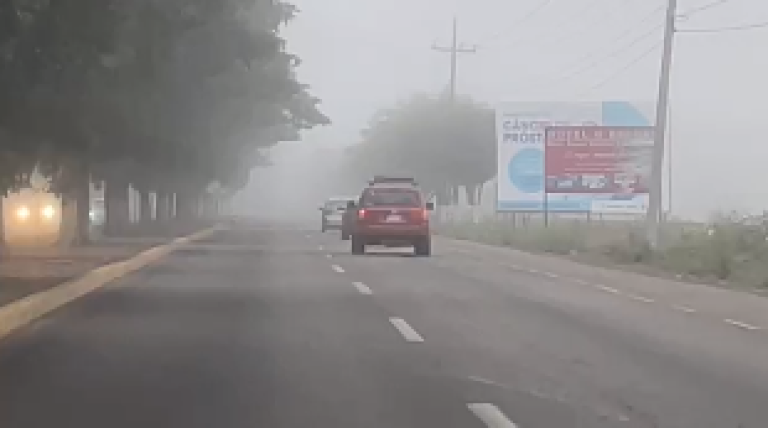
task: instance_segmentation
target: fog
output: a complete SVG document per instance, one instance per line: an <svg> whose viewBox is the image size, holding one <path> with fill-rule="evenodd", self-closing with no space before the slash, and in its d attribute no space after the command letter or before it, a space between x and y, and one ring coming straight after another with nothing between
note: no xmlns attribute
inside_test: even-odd
<svg viewBox="0 0 768 428"><path fill-rule="evenodd" d="M661 39L662 10L663 0L550 0L537 15L522 19L543 0L324 0L295 0L302 13L285 31L289 49L303 58L299 75L323 101L323 111L330 115L334 125L305 133L302 142L282 143L270 153L275 166L254 171L250 185L242 191L236 206L246 211L272 216L313 219L323 198L348 191L342 188L336 175L343 147L357 142L372 113L414 93L441 91L449 80L449 55L431 50L432 42L449 43L452 17L458 16L460 41L479 48L476 54L464 54L459 58L458 91L488 103L519 100L655 100L660 50L633 64L637 58ZM679 33L676 38L671 95L672 127L673 212L679 216L701 218L717 210L758 211L768 207L768 181L762 179L768 148L761 134L768 89L763 76L768 75L768 59L763 50L768 44L768 29L747 31L708 33ZM678 29L723 27L768 21L768 3L761 0L731 0L681 20ZM681 0L680 13L709 4L712 0ZM561 78L582 65L586 70L568 79ZM633 45L629 43L646 33L651 34ZM616 37L628 31L632 33L618 42Z"/></svg>

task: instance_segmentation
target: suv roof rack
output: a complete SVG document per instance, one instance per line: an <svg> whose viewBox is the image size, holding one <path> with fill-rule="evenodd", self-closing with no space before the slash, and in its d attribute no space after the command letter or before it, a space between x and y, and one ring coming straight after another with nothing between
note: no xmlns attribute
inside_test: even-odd
<svg viewBox="0 0 768 428"><path fill-rule="evenodd" d="M373 179L369 181L369 185L382 184L386 183L407 184L417 186L418 184L414 178L410 177L402 177L390 176L376 175Z"/></svg>

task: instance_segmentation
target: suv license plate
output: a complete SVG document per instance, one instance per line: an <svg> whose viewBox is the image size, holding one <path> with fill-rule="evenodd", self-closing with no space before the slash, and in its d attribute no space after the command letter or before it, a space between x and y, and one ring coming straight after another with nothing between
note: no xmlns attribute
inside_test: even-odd
<svg viewBox="0 0 768 428"><path fill-rule="evenodd" d="M400 223L404 221L402 216L400 215L388 215L385 220L385 222L390 223Z"/></svg>

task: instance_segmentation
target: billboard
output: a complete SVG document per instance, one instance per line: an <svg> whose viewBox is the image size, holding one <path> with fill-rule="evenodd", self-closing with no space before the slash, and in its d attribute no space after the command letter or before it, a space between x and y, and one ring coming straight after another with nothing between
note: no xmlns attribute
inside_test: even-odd
<svg viewBox="0 0 768 428"><path fill-rule="evenodd" d="M523 102L502 104L496 108L497 156L497 212L542 212L545 208L546 183L545 176L545 132L548 127L559 126L598 126L645 127L653 125L655 106L653 102L636 103L621 101L572 103L566 102ZM564 193L546 198L549 212L643 212L645 204L642 198L634 198L628 201L610 201L605 194L593 193L588 197Z"/></svg>
<svg viewBox="0 0 768 428"><path fill-rule="evenodd" d="M624 213L643 213L647 209L654 141L654 127L616 127L590 126L584 127L567 126L545 128L545 211Z"/></svg>

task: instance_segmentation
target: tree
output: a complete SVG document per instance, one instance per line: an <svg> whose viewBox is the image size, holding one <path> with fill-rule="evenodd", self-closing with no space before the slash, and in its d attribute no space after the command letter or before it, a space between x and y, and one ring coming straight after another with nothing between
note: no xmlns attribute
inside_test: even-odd
<svg viewBox="0 0 768 428"><path fill-rule="evenodd" d="M437 194L439 202L456 203L458 186L467 189L467 198L471 204L479 203L480 187L494 176L496 143L493 110L465 98L451 102L444 98L419 95L390 109L382 110L374 115L368 127L362 134L363 141L350 149L348 159L351 171L360 178L368 178L374 173L404 174L416 177L430 193Z"/></svg>
<svg viewBox="0 0 768 428"><path fill-rule="evenodd" d="M0 5L0 20L6 24L0 31L0 46L5 54L0 60L0 88L0 126L14 135L0 146L4 159L24 159L23 166L37 165L53 178L56 190L86 207L88 203L88 183L93 174L110 182L109 188L124 194L128 183L146 192L175 193L183 199L195 199L213 182L241 186L251 167L263 163L257 149L298 137L298 131L329 122L317 109L318 100L307 93L307 87L296 82L294 70L299 60L286 52L278 31L297 13L293 5L271 0L224 0L217 2L198 0L80 0L72 3L47 0L28 0ZM13 182L18 174L11 170L9 178L0 177L0 185ZM80 210L80 230L87 224L87 210Z"/></svg>

